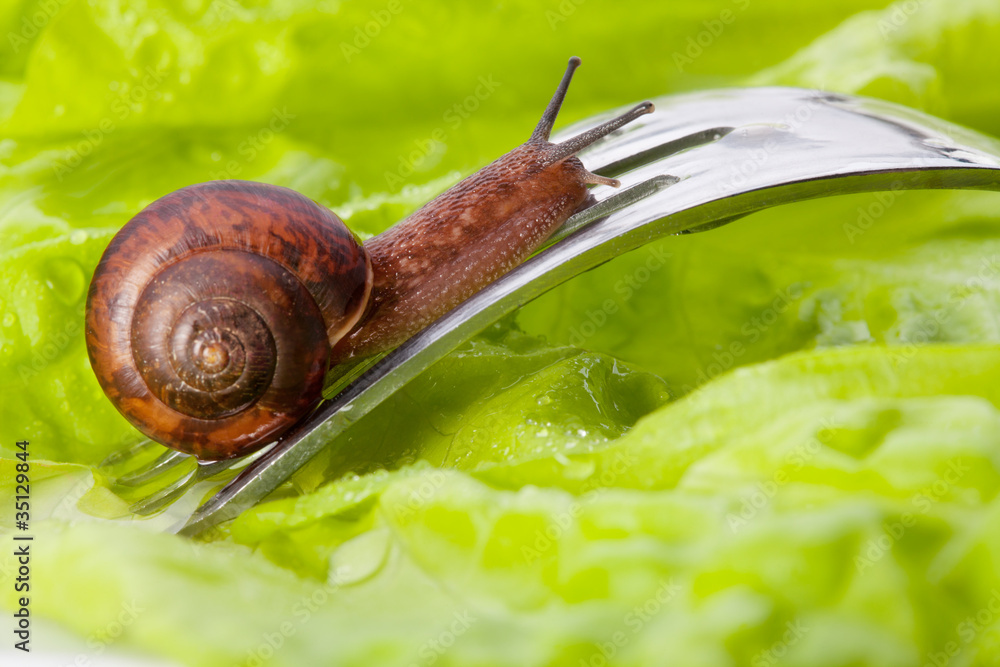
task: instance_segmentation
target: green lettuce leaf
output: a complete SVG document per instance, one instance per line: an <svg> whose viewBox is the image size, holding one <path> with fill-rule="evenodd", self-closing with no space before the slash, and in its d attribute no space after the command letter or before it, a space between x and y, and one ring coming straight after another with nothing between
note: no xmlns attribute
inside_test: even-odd
<svg viewBox="0 0 1000 667"><path fill-rule="evenodd" d="M461 177L525 139L572 52L585 59L560 124L652 95L738 84L810 86L883 97L998 135L997 58L1000 6L995 0L799 3L784 0L538 5L527 1L460 8L437 3L24 0L0 11L0 291L0 483L5 499L16 495L14 442L32 440L32 614L75 633L85 658L131 649L194 665L604 665L779 665L990 665L1000 661L994 626L1000 603L997 489L1000 484L1000 319L1000 201L995 193L889 192L813 201L766 212L709 233L663 240L570 281L449 356L339 438L274 498L197 541L161 533L172 516L144 520L127 514L132 494L109 484L97 463L140 438L105 400L90 371L82 338L83 305L88 279L112 233L150 201L188 183L232 176L290 186L339 212L363 237L382 230ZM15 607L13 555L6 549L0 559L0 605ZM177 504L188 511L211 490L200 486ZM15 529L13 508L0 509L0 528Z"/></svg>
<svg viewBox="0 0 1000 667"><path fill-rule="evenodd" d="M194 543L117 526L46 526L36 540L47 546L35 561L38 581L59 581L59 593L41 589L38 609L84 634L99 636L123 609L143 610L122 639L196 665L232 664L265 654L274 665L300 665L320 654L335 664L405 663L431 655L442 664L575 664L610 658L617 664L647 664L668 645L677 664L764 664L781 656L786 664L921 664L952 645L973 664L992 664L1000 655L983 618L995 614L1000 585L993 563L999 551L1000 399L995 381L1000 355L995 346L921 347L894 368L879 348L807 352L732 374L646 418L633 432L591 454L546 457L546 473L498 464L483 474L444 470L422 464L327 486L315 493L260 506L238 518L232 536L260 553L249 553L230 543ZM598 453L613 465L580 465ZM255 600L267 600L268 614L254 607ZM184 621L196 609L199 623Z"/></svg>

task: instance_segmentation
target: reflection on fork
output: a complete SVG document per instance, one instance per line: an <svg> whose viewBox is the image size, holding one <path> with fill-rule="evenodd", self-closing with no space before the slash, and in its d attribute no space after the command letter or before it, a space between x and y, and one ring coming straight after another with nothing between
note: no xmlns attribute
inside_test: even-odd
<svg viewBox="0 0 1000 667"><path fill-rule="evenodd" d="M1000 190L1000 142L916 111L885 102L818 91L788 88L758 88L708 91L655 99L656 110L579 153L589 170L619 179L626 187L617 193L602 185L593 188L598 203L572 217L543 250L454 309L388 355L347 370L325 395L332 396L279 442L239 462L194 463L186 455L170 453L145 462L117 481L144 485L165 484L135 505L139 514L163 508L197 482L245 466L223 489L198 509L180 531L190 536L237 515L271 494L325 446L422 371L499 318L568 279L649 242L670 235L706 231L768 207L812 198L881 190L951 188ZM563 131L562 136L573 136L606 119L600 116ZM163 476L186 468L187 472L164 484Z"/></svg>
<svg viewBox="0 0 1000 667"><path fill-rule="evenodd" d="M167 448L149 439L144 439L136 444L110 454L99 466L117 493L131 503L129 510L131 514L142 516L152 515L167 507L201 482L208 481L220 483L231 478L238 472L264 455L273 445L236 459L217 461L200 461L185 453ZM324 395L329 398L337 394L387 354L381 354L333 369L327 375Z"/></svg>
<svg viewBox="0 0 1000 667"><path fill-rule="evenodd" d="M111 454L99 465L99 469L108 477L115 492L126 500L133 501L129 509L131 514L143 516L151 515L168 506L200 482L214 478L218 481L231 477L240 469L260 456L264 450L236 460L211 462L200 462L185 453L165 448L154 441L146 439L130 447Z"/></svg>

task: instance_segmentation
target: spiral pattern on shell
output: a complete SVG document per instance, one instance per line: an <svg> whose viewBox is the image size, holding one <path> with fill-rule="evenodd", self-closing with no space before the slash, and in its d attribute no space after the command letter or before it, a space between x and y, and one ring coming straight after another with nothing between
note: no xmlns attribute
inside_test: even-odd
<svg viewBox="0 0 1000 667"><path fill-rule="evenodd" d="M372 286L371 264L363 247L339 218L306 197L282 187L239 181L217 181L185 187L157 200L129 221L111 242L98 265L89 291L86 318L88 351L98 382L121 413L138 429L158 442L209 461L246 454L274 440L309 412L319 401L332 347L361 318Z"/></svg>

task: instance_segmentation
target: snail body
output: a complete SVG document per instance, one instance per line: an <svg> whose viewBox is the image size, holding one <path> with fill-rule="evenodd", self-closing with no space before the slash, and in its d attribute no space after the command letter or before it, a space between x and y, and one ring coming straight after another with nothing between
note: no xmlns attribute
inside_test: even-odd
<svg viewBox="0 0 1000 667"><path fill-rule="evenodd" d="M530 140L448 190L390 229L361 244L341 220L322 206L287 188L243 181L215 181L185 187L154 202L129 221L110 243L98 265L88 293L86 333L88 351L97 379L118 410L144 434L163 444L207 460L241 457L275 440L313 409L320 399L326 370L333 365L393 348L529 256L588 199L588 183L618 185L617 181L588 172L574 153L653 108L648 102L561 145L547 139L579 59L574 58Z"/></svg>

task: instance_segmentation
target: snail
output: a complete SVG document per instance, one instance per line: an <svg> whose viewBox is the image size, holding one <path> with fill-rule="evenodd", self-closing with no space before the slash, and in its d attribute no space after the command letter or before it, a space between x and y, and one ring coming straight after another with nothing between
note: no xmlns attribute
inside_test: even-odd
<svg viewBox="0 0 1000 667"><path fill-rule="evenodd" d="M574 57L529 141L461 181L388 230L362 243L335 214L304 196L284 187L234 180L213 181L184 187L155 201L132 218L113 238L98 264L89 289L86 313L86 341L91 364L104 393L131 423L152 440L207 461L243 456L277 439L318 405L327 368L395 347L529 256L572 214L592 202L587 184L619 185L619 181L588 172L574 153L653 109L649 101L562 144L549 143L549 135L579 60Z"/></svg>

